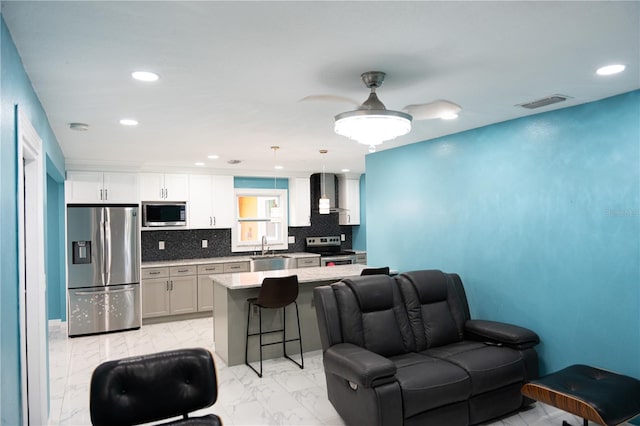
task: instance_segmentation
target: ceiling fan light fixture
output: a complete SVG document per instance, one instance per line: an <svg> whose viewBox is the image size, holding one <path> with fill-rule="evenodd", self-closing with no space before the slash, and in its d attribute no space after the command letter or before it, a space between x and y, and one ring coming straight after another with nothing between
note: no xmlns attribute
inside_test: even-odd
<svg viewBox="0 0 640 426"><path fill-rule="evenodd" d="M378 145L384 142L409 133L411 129L411 115L402 112L389 110L356 110L339 114L335 116L335 125L334 129L336 133L358 142L369 146L374 145Z"/></svg>

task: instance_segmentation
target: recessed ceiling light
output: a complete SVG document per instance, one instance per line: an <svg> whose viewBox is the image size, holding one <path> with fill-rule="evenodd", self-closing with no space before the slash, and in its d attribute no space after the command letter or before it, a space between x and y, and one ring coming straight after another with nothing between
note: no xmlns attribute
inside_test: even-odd
<svg viewBox="0 0 640 426"><path fill-rule="evenodd" d="M120 122L120 124L127 126L135 126L139 124L137 120L133 119L121 119Z"/></svg>
<svg viewBox="0 0 640 426"><path fill-rule="evenodd" d="M159 79L159 75L155 73L146 71L136 71L131 73L131 75L134 79L145 82L153 82L158 80Z"/></svg>
<svg viewBox="0 0 640 426"><path fill-rule="evenodd" d="M344 168L346 169L342 169L341 172L345 173L350 172L350 169Z"/></svg>
<svg viewBox="0 0 640 426"><path fill-rule="evenodd" d="M275 168L273 169L282 170L283 168L283 166L279 165L277 165L273 167Z"/></svg>
<svg viewBox="0 0 640 426"><path fill-rule="evenodd" d="M219 156L217 155L210 155L206 158L214 160L216 159L219 159Z"/></svg>
<svg viewBox="0 0 640 426"><path fill-rule="evenodd" d="M598 75L602 75L603 76L616 74L621 72L625 70L626 66L621 64L612 64L614 65L610 65L599 68L596 72Z"/></svg>
<svg viewBox="0 0 640 426"><path fill-rule="evenodd" d="M205 163L201 162L196 162L195 165L198 166L205 166Z"/></svg>

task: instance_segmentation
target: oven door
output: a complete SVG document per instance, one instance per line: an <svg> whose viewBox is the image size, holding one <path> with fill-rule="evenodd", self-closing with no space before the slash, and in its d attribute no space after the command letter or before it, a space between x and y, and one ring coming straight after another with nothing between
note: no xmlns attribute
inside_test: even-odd
<svg viewBox="0 0 640 426"><path fill-rule="evenodd" d="M356 262L355 256L349 255L342 255L338 256L331 256L321 257L320 262L321 260L321 266L331 266L346 265L355 264Z"/></svg>

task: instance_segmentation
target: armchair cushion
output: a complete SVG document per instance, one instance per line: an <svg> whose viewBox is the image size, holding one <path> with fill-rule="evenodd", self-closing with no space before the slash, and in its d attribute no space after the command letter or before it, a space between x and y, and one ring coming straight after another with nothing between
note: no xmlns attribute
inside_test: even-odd
<svg viewBox="0 0 640 426"><path fill-rule="evenodd" d="M481 342L464 341L428 350L421 353L423 354L444 360L454 364L465 371L469 375L471 382L471 395L477 395L515 383L523 381L523 361L519 352L505 347L489 346Z"/></svg>
<svg viewBox="0 0 640 426"><path fill-rule="evenodd" d="M533 347L539 343L539 336L534 332L526 328L494 321L480 320L468 320L465 324L465 336L470 339L480 341L502 345L517 349L525 349Z"/></svg>
<svg viewBox="0 0 640 426"><path fill-rule="evenodd" d="M404 417L407 418L431 409L448 405L456 402L465 401L471 395L471 381L467 373L461 368L449 362L436 358L414 353L391 357L397 368L396 378L401 387L404 412Z"/></svg>
<svg viewBox="0 0 640 426"><path fill-rule="evenodd" d="M323 361L326 372L334 374L346 380L361 386L368 388L395 381L396 367L392 361L382 356L361 347L348 343L344 343L331 346L324 354Z"/></svg>

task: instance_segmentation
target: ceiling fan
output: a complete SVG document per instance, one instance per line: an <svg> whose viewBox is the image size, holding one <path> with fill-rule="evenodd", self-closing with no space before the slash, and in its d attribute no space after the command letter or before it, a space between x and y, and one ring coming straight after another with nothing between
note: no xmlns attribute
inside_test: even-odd
<svg viewBox="0 0 640 426"><path fill-rule="evenodd" d="M361 75L363 82L371 91L367 100L361 104L347 97L332 95L312 95L304 97L301 101L314 100L325 100L347 102L355 105L357 109L339 114L335 116L335 132L369 146L371 151L375 151L375 146L386 140L390 140L410 132L412 120L445 119L456 118L461 107L453 102L445 100L438 100L426 103L406 105L401 111L387 110L385 106L379 99L376 93L376 89L381 86L386 74L380 71L369 71Z"/></svg>

